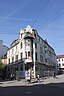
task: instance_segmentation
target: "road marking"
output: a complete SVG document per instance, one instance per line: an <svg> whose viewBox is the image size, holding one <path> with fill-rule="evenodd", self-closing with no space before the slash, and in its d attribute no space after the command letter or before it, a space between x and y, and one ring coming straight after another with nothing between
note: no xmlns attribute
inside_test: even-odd
<svg viewBox="0 0 64 96"><path fill-rule="evenodd" d="M33 92L28 92L30 91L26 92L26 94L31 94Z"/></svg>

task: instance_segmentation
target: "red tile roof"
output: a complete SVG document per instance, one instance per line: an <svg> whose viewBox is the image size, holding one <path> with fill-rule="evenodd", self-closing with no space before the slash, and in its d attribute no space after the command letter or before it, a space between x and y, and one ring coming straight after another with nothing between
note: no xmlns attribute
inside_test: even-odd
<svg viewBox="0 0 64 96"><path fill-rule="evenodd" d="M57 58L64 58L64 54L60 55L57 55Z"/></svg>

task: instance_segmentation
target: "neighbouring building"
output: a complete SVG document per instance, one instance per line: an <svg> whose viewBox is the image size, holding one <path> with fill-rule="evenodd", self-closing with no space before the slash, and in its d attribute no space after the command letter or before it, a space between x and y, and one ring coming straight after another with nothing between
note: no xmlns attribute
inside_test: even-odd
<svg viewBox="0 0 64 96"><path fill-rule="evenodd" d="M56 62L57 64L56 60L56 56L55 51L48 43L47 40L43 40L39 35L36 29L32 28L29 24L27 27L21 30L20 31L19 38L13 41L12 44L11 44L9 49L7 53L7 63L9 66L9 68L11 72L22 71L30 69L30 73L32 78L35 78L38 73L42 78L43 74L44 76L48 76L53 74L53 71L57 70L56 69Z"/></svg>
<svg viewBox="0 0 64 96"><path fill-rule="evenodd" d="M57 64L58 70L58 74L63 73L64 73L64 54L60 55L57 55L57 63L58 65Z"/></svg>
<svg viewBox="0 0 64 96"><path fill-rule="evenodd" d="M6 65L7 65L7 54L5 54L5 55L1 57L1 62Z"/></svg>
<svg viewBox="0 0 64 96"><path fill-rule="evenodd" d="M4 54L6 54L8 50L8 47L4 45L3 44L3 40L0 40L0 60L3 55L4 57Z"/></svg>

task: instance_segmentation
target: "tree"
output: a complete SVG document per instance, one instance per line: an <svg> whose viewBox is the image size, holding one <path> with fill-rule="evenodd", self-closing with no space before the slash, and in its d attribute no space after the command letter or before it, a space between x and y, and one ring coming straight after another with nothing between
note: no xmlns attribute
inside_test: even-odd
<svg viewBox="0 0 64 96"><path fill-rule="evenodd" d="M5 69L5 65L1 62L0 63L0 72Z"/></svg>
<svg viewBox="0 0 64 96"><path fill-rule="evenodd" d="M6 65L1 62L0 63L0 75L1 79L5 80L4 79L6 78Z"/></svg>

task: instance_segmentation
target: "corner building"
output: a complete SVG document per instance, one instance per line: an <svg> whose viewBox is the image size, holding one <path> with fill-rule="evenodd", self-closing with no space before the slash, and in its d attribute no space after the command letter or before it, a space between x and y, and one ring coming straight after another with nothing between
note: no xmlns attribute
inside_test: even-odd
<svg viewBox="0 0 64 96"><path fill-rule="evenodd" d="M32 78L36 78L36 75L39 74L41 78L44 74L44 76L48 76L53 74L53 70L54 72L56 68L56 55L54 49L48 44L47 40L43 40L38 34L37 30L33 28L29 25L27 27L21 30L20 31L19 38L12 42L12 43L7 53L7 62L10 67L11 73L12 71L14 72L18 71L22 71L30 69L31 77Z"/></svg>

